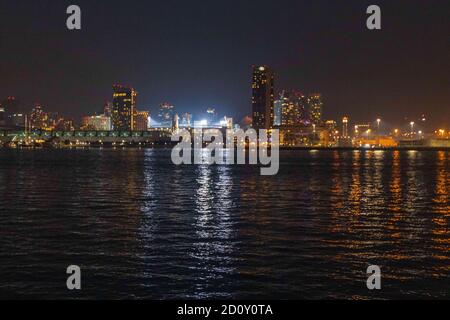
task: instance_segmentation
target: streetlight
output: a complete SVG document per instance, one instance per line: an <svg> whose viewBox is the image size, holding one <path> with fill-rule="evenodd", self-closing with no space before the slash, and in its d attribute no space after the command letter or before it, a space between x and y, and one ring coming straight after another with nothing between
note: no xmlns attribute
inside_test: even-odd
<svg viewBox="0 0 450 320"><path fill-rule="evenodd" d="M413 136L414 132L414 128L415 122L412 122L410 123L411 127L411 133Z"/></svg>
<svg viewBox="0 0 450 320"><path fill-rule="evenodd" d="M377 120L378 132L380 129L381 121L382 121L379 117Z"/></svg>

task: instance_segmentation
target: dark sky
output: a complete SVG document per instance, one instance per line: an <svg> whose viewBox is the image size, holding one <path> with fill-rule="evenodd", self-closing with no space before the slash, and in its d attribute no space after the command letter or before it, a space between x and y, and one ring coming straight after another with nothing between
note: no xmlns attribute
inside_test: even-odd
<svg viewBox="0 0 450 320"><path fill-rule="evenodd" d="M99 110L105 100L111 100L112 83L132 84L139 92L139 108L152 111L163 101L170 101L181 111L200 112L213 105L221 113L240 118L250 113L251 64L268 64L276 71L276 89L298 89L304 92L323 92L326 118L339 118L348 113L354 121L373 120L380 115L390 123L400 124L405 116L416 119L424 112L436 126L450 125L450 61L450 45L449 0L392 0L388 1L324 0L226 0L157 1L141 0L116 1L112 0L0 0L0 98L15 94L27 110L38 100L51 111L57 111L76 118ZM366 30L366 7L371 4L381 5L383 12L383 31L373 32ZM77 3L82 9L82 31L73 32L66 29L66 7Z"/></svg>

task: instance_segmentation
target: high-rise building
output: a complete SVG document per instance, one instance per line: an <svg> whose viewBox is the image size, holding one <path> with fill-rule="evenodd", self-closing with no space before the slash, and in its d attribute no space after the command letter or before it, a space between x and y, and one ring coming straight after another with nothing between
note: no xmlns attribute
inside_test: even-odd
<svg viewBox="0 0 450 320"><path fill-rule="evenodd" d="M310 113L312 123L316 125L321 125L322 123L323 103L321 94L310 94L308 98L308 102Z"/></svg>
<svg viewBox="0 0 450 320"><path fill-rule="evenodd" d="M112 122L113 129L119 131L133 131L134 122L133 119L135 112L136 105L137 99L137 92L131 87L119 85L114 85L113 88L114 93L113 94Z"/></svg>
<svg viewBox="0 0 450 320"><path fill-rule="evenodd" d="M159 106L159 110L156 121L157 121L159 126L161 127L168 128L172 128L173 120L173 119L175 115L175 107L172 105L168 103L163 103Z"/></svg>
<svg viewBox="0 0 450 320"><path fill-rule="evenodd" d="M252 102L253 124L253 129L272 129L274 122L274 75L271 69L266 66L254 66L253 69L252 92Z"/></svg>
<svg viewBox="0 0 450 320"><path fill-rule="evenodd" d="M1 104L0 107L0 126L4 126L6 123L6 114L5 109Z"/></svg>
<svg viewBox="0 0 450 320"><path fill-rule="evenodd" d="M297 91L288 91L283 94L282 106L281 121L281 126L297 126L304 125L307 118L306 114L306 110L307 98L301 93Z"/></svg>
<svg viewBox="0 0 450 320"><path fill-rule="evenodd" d="M138 111L136 110L134 117L134 131L148 131L149 123L148 118L149 120L149 112L145 111Z"/></svg>
<svg viewBox="0 0 450 320"><path fill-rule="evenodd" d="M343 126L342 137L345 138L349 138L349 132L348 127L349 123L349 119L348 117L344 117L342 121Z"/></svg>
<svg viewBox="0 0 450 320"><path fill-rule="evenodd" d="M29 117L29 125L31 129L34 129L47 130L48 124L48 115L43 109L41 105L37 104L36 104L34 108L32 110Z"/></svg>

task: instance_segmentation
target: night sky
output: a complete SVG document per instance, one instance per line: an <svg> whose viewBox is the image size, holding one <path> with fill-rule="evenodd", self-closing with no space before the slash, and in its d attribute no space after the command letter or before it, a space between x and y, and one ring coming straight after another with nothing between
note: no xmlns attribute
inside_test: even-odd
<svg viewBox="0 0 450 320"><path fill-rule="evenodd" d="M416 121L424 112L434 126L450 126L450 54L450 2L442 0L392 0L388 1L342 0L271 0L147 1L83 0L2 0L0 4L0 98L15 94L20 99L25 110L29 110L34 102L41 102L48 111L56 111L75 118L101 110L104 101L111 100L113 83L131 84L139 91L138 109L154 111L161 102L167 101L175 105L179 112L199 113L209 107L215 107L220 113L233 116L238 120L251 113L251 65L266 64L276 71L276 89L298 89L304 92L321 92L324 96L326 118L340 118L347 113L353 122L375 120L379 115L392 124L405 123L404 116ZM374 32L366 29L366 8L371 4L381 5L383 12L383 30ZM66 27L66 7L75 3L82 8L82 31L69 31Z"/></svg>

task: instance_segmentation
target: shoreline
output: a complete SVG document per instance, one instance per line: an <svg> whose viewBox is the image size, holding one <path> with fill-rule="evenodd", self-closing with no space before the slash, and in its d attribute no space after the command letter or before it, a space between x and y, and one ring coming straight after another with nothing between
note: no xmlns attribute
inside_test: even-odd
<svg viewBox="0 0 450 320"><path fill-rule="evenodd" d="M406 147L393 147L387 148L377 147L373 148L355 147L280 147L279 151L314 151L318 152L323 151L450 151L450 147L427 147L413 146L409 147L405 146ZM115 146L105 145L101 146L97 145L85 146L50 147L46 146L12 147L0 147L0 151L3 150L92 150L99 149L112 150L135 149L156 149L163 150L165 149L170 150L174 147L170 145L161 145L156 144L152 145L125 145Z"/></svg>

